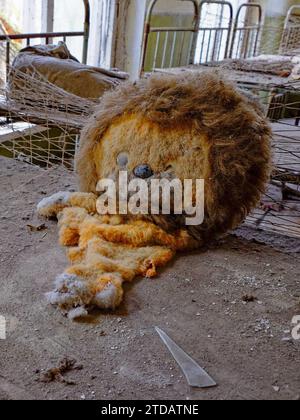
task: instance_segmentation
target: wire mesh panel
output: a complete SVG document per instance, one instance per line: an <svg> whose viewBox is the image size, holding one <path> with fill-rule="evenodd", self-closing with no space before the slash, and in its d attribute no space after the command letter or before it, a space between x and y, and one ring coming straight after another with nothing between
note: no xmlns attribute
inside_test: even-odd
<svg viewBox="0 0 300 420"><path fill-rule="evenodd" d="M73 162L79 134L86 121L93 112L98 101L80 98L61 89L48 81L32 67L27 74L15 69L11 69L10 82L6 87L0 89L0 155L24 161L30 164L38 165L45 168L49 168L57 166L62 166L73 171Z"/></svg>
<svg viewBox="0 0 300 420"><path fill-rule="evenodd" d="M78 141L78 135L67 130L63 127L49 127L30 124L26 119L17 122L12 120L8 121L0 118L0 154L3 156L25 162L32 165L36 165L47 169L58 166L62 166L69 170L73 170L74 164L74 156Z"/></svg>
<svg viewBox="0 0 300 420"><path fill-rule="evenodd" d="M263 11L260 4L252 3L247 3L240 6L237 13L234 25L230 54L230 58L247 58L255 56L258 52L260 35L263 27Z"/></svg>
<svg viewBox="0 0 300 420"><path fill-rule="evenodd" d="M174 1L178 4L184 4L185 10L192 11L181 16L181 23L174 22L171 14L164 16L163 23L170 23L170 25L158 25L154 23L155 16L156 6L163 4L163 0L151 0L146 19L144 37L144 41L142 65L142 73L146 71L151 71L156 68L167 68L190 65L194 62L195 53L199 23L199 8L197 0L188 0Z"/></svg>
<svg viewBox="0 0 300 420"><path fill-rule="evenodd" d="M228 57L229 51L231 32L233 20L233 8L230 2L224 1L202 1L200 4L200 22L196 52L194 62L199 64L206 63L210 61L217 61L222 60Z"/></svg>
<svg viewBox="0 0 300 420"><path fill-rule="evenodd" d="M289 10L286 19L280 48L280 52L286 54L293 52L295 50L300 50L300 5L293 5Z"/></svg>
<svg viewBox="0 0 300 420"><path fill-rule="evenodd" d="M11 41L8 39L5 41L0 41L0 86L4 84L6 78L5 75L6 70L9 62L12 62L21 48L23 44L19 41ZM0 21L0 36L4 36L5 32L5 29L1 22L1 18Z"/></svg>

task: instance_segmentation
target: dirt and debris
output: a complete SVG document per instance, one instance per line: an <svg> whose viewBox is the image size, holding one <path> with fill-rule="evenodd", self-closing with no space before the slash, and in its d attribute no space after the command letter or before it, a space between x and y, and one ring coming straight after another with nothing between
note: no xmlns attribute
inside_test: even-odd
<svg viewBox="0 0 300 420"><path fill-rule="evenodd" d="M45 371L38 372L40 376L38 379L39 382L48 383L54 382L58 382L62 383L66 385L76 385L75 381L68 379L64 376L68 373L75 370L82 370L84 366L77 364L77 360L65 358L60 361L58 367L51 368Z"/></svg>
<svg viewBox="0 0 300 420"><path fill-rule="evenodd" d="M252 303L258 300L255 296L251 295L245 295L242 297L242 301L246 303Z"/></svg>
<svg viewBox="0 0 300 420"><path fill-rule="evenodd" d="M28 229L32 232L39 232L47 230L47 228L46 224L42 223L44 224L41 224L37 226L36 226L29 224L27 225Z"/></svg>
<svg viewBox="0 0 300 420"><path fill-rule="evenodd" d="M52 289L54 278L65 270L67 262L64 252L58 243L58 230L56 221L47 221L47 237L43 237L43 232L34 234L28 229L19 229L25 222L37 227L45 221L36 217L35 208L39 200L58 191L77 188L75 175L59 169L46 171L0 157L0 315L5 317L7 324L7 340L0 340L0 399L11 400L19 399L30 400L51 399L80 400L83 395L85 399L115 400L149 399L186 400L248 399L295 400L300 399L300 341L292 338L292 318L300 314L300 241L272 235L243 227L230 236L206 250L180 256L161 272L160 276L152 280L142 279L127 285L124 304L115 312L95 312L83 322L72 322L46 303L44 294ZM184 343L184 348L219 384L219 388L208 390L194 390L187 386L186 381L177 365L163 347L154 329L156 325L165 331L175 342ZM85 369L63 374L64 379L76 382L72 387L56 381L45 383L36 380L40 373L34 373L37 367L54 366L66 357L70 360L79 360ZM256 301L246 304L241 298L247 295L257 297Z"/></svg>

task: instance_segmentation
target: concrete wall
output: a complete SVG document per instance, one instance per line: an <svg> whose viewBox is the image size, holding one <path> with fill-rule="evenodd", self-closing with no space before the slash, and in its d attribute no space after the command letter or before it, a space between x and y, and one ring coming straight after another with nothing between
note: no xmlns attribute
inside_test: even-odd
<svg viewBox="0 0 300 420"><path fill-rule="evenodd" d="M142 48L144 24L144 19L146 11L146 0L116 0L116 12L114 30L115 33L112 58L112 65L120 69L128 72L133 80L137 79L139 76Z"/></svg>
<svg viewBox="0 0 300 420"><path fill-rule="evenodd" d="M300 0L259 0L259 4L260 2L265 9L267 18L268 17L281 17L286 15L286 13L291 5L299 4L300 6Z"/></svg>

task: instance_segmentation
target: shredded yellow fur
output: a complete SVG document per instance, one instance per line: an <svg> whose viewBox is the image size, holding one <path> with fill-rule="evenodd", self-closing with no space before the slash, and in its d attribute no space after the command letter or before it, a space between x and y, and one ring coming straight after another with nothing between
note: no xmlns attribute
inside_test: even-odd
<svg viewBox="0 0 300 420"><path fill-rule="evenodd" d="M57 305L62 309L68 312L76 308L94 306L104 309L115 309L123 300L123 282L130 282L140 275L150 278L156 276L158 268L164 266L173 259L177 251L194 248L197 244L183 229L171 234L166 232L156 225L146 221L124 219L120 216L100 216L94 213L96 197L90 194L74 193L69 195L63 200L57 195L43 202L39 209L41 215L51 217L55 215L59 218L59 240L61 245L67 248L67 255L71 265L66 270L64 274L58 277L56 284L56 290L48 295L50 302ZM75 202L79 207L72 207Z"/></svg>

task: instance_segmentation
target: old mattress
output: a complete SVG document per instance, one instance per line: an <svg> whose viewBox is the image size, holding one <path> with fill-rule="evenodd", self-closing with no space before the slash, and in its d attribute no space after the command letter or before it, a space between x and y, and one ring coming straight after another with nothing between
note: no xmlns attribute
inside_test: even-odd
<svg viewBox="0 0 300 420"><path fill-rule="evenodd" d="M116 71L111 71L100 68L88 66L80 63L76 58L72 56L65 43L61 42L57 45L44 45L30 46L22 49L13 62L9 77L9 84L10 90L18 89L20 82L16 76L20 72L32 75L36 72L52 84L66 91L82 98L97 99L101 97L105 91L109 90L117 86L123 81L127 79L127 74Z"/></svg>

